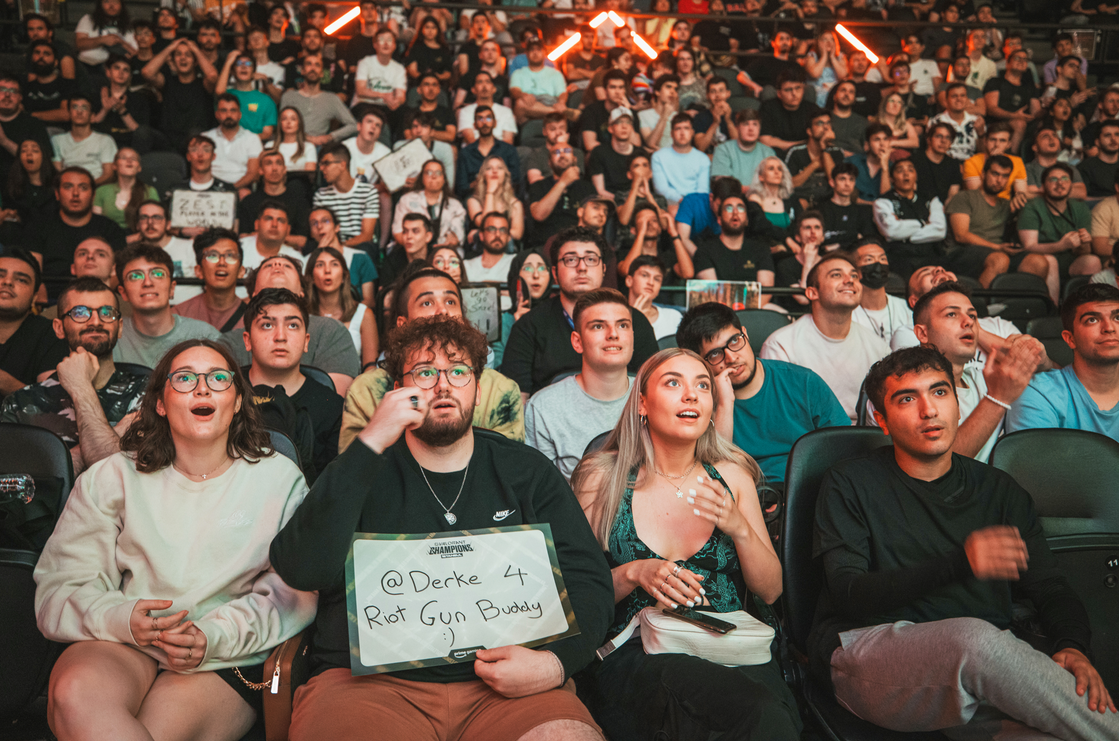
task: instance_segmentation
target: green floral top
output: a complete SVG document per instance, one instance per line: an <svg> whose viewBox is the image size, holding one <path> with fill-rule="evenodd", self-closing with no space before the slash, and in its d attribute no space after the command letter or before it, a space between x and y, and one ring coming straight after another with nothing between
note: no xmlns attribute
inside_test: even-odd
<svg viewBox="0 0 1119 741"><path fill-rule="evenodd" d="M711 536L701 549L686 560L679 560L675 563L705 578L703 583L707 598L716 612L729 612L743 609L745 588L737 553L731 538L716 527ZM606 558L611 569L638 559L663 558L647 547L639 538L633 521L632 500L637 471L630 472L629 480L612 527ZM640 610L656 604L656 600L643 589L639 587L616 604L614 623L608 631L608 636L618 635ZM733 494L714 466L703 464L707 474L720 482L733 499Z"/></svg>

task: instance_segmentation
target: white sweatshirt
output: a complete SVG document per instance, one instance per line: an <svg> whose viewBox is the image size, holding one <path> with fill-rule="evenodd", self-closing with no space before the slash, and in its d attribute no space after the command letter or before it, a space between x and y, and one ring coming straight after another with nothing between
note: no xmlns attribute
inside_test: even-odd
<svg viewBox="0 0 1119 741"><path fill-rule="evenodd" d="M272 571L268 558L270 542L301 503L308 490L302 474L290 460L277 454L253 464L237 459L227 471L206 482L193 482L170 466L155 473L138 473L131 458L120 452L92 466L80 476L35 569L37 624L47 638L63 642L101 640L136 645L129 626L129 617L137 599L173 600L172 608L152 615L170 615L184 609L207 638L206 654L196 671L263 663L271 648L296 634L314 620L317 594L292 590ZM170 670L165 652L153 646L137 647Z"/></svg>

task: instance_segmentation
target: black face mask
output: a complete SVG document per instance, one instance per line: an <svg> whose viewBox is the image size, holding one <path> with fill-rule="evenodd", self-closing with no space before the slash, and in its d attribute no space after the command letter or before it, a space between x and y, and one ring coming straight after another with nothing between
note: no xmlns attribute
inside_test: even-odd
<svg viewBox="0 0 1119 741"><path fill-rule="evenodd" d="M887 284L890 272L888 265L876 262L861 267L861 281L864 286L876 290L882 288Z"/></svg>

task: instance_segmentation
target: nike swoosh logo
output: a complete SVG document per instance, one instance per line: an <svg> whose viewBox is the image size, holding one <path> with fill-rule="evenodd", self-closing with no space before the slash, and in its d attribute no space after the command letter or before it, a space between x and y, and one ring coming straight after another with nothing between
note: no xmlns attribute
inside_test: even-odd
<svg viewBox="0 0 1119 741"><path fill-rule="evenodd" d="M496 512L492 519L496 522L499 522L504 520L516 510L506 510L502 511Z"/></svg>

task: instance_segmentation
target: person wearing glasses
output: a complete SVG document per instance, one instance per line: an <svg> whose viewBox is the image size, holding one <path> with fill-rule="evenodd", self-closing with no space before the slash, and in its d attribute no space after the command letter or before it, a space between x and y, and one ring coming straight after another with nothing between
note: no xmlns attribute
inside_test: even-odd
<svg viewBox="0 0 1119 741"><path fill-rule="evenodd" d="M242 116L240 123L243 128L257 135L262 143L270 140L277 124L277 110L274 100L266 93L257 88L257 81L266 77L262 74L258 77L256 70L256 62L253 56L235 49L229 52L216 84L215 95L220 96L228 93L239 99Z"/></svg>
<svg viewBox="0 0 1119 741"><path fill-rule="evenodd" d="M571 346L570 337L574 326L572 318L576 301L588 292L602 287L607 267L603 256L609 248L604 238L595 230L584 227L573 227L559 233L552 243L550 255L554 279L560 289L558 295L543 300L514 324L505 347L501 371L518 384L525 403L531 395L553 382L559 374L578 372L582 365L581 355ZM643 314L633 315L634 351L628 368L633 372L658 349L653 329Z"/></svg>
<svg viewBox="0 0 1119 741"><path fill-rule="evenodd" d="M486 212L481 221L479 239L483 251L477 256L464 261L464 266L471 281L501 283L506 281L515 254L506 251L510 238L510 219L504 212ZM510 304L502 306L503 310L509 308ZM510 299L506 299L502 304L507 304Z"/></svg>
<svg viewBox="0 0 1119 741"><path fill-rule="evenodd" d="M137 218L137 231L127 237L128 244L143 242L160 247L171 256L174 266L173 279L196 276L195 270L197 262L192 240L172 235L169 229L170 224L167 209L160 200L146 200L139 206ZM178 304L202 294L202 286L178 286L172 304ZM128 304L124 304L122 308L126 314L130 313ZM115 274L113 280L115 284Z"/></svg>
<svg viewBox="0 0 1119 741"><path fill-rule="evenodd" d="M314 617L317 596L288 587L269 564L267 546L303 500L308 488L296 464L273 450L247 381L226 350L212 341L194 340L177 344L159 361L147 384L135 421L121 440L121 449L81 475L38 564L35 608L40 628L50 639L70 644L53 668L48 722L58 738L206 738L236 741L250 729L262 711L263 665L272 648L306 627Z"/></svg>
<svg viewBox="0 0 1119 741"><path fill-rule="evenodd" d="M320 592L310 659L318 671L301 689L293 707L290 738L294 741L327 737L348 739L419 738L421 728L456 726L462 737L512 741L528 737L591 741L602 737L568 679L591 662L612 615L613 590L604 559L567 483L547 458L517 442L475 427L475 410L482 394L477 375L489 352L484 336L465 322L445 315L409 321L391 332L386 341L386 370L392 386L366 424L358 428L351 444L319 478L306 500L273 542L268 556L277 573L294 588ZM446 532L550 522L557 558L581 634L534 648L507 646L477 650L473 660L444 666L355 677L350 670L344 567L354 531L385 533Z"/></svg>
<svg viewBox="0 0 1119 741"><path fill-rule="evenodd" d="M402 242L403 218L410 213L426 215L432 220L436 243L435 247L447 247L460 250L465 240L466 211L462 203L452 195L450 185L454 178L449 178L442 162L435 158L424 163L421 172L412 189L401 196L395 208L392 227L393 239L398 243Z"/></svg>
<svg viewBox="0 0 1119 741"><path fill-rule="evenodd" d="M768 485L783 488L787 458L796 440L808 432L826 427L849 426L851 421L832 390L816 372L800 365L773 359L760 360L754 353L746 331L734 310L724 304L711 302L690 308L681 320L676 336L678 346L700 355L716 373L715 382L720 392L720 402L714 414L716 429L757 461Z"/></svg>
<svg viewBox="0 0 1119 741"><path fill-rule="evenodd" d="M127 428L124 418L137 408L147 382L147 376L116 368L111 355L120 334L121 318L118 298L107 284L94 277L80 277L67 286L60 295L58 305L59 315L52 321L55 335L66 342L70 352L57 366L55 372L41 382L30 385L7 396L0 411L0 422L27 424L42 427L56 433L70 449L76 473L120 450L119 438Z"/></svg>
<svg viewBox="0 0 1119 741"><path fill-rule="evenodd" d="M193 242L194 261L193 276L203 280L203 291L198 295L174 305L171 311L176 315L204 322L223 332L231 330L246 312L241 296L237 296L237 281L245 276L244 252L236 234L230 230L221 228L211 228L199 235Z"/></svg>
<svg viewBox="0 0 1119 741"><path fill-rule="evenodd" d="M351 153L349 148L341 142L325 146L320 153L319 168L326 185L315 192L313 200L313 208L328 208L337 216L341 239L345 245L353 247L372 246L376 244L378 219L380 214L380 198L377 188L369 183L355 179L350 170Z"/></svg>
<svg viewBox="0 0 1119 741"><path fill-rule="evenodd" d="M119 341L113 352L113 359L117 362L135 363L154 369L169 349L183 341L195 339L217 340L220 336L218 330L205 322L176 315L171 311L170 301L174 292L173 261L166 251L153 245L142 243L130 246L118 254L116 265L120 295L132 306L132 316L122 322Z"/></svg>
<svg viewBox="0 0 1119 741"><path fill-rule="evenodd" d="M720 233L698 243L693 260L696 277L701 280L757 281L763 286L773 286L775 278L774 265L770 249L765 241L745 234L748 224L746 200L742 195L731 195L721 201L717 215ZM762 304L768 303L768 296L761 295Z"/></svg>

